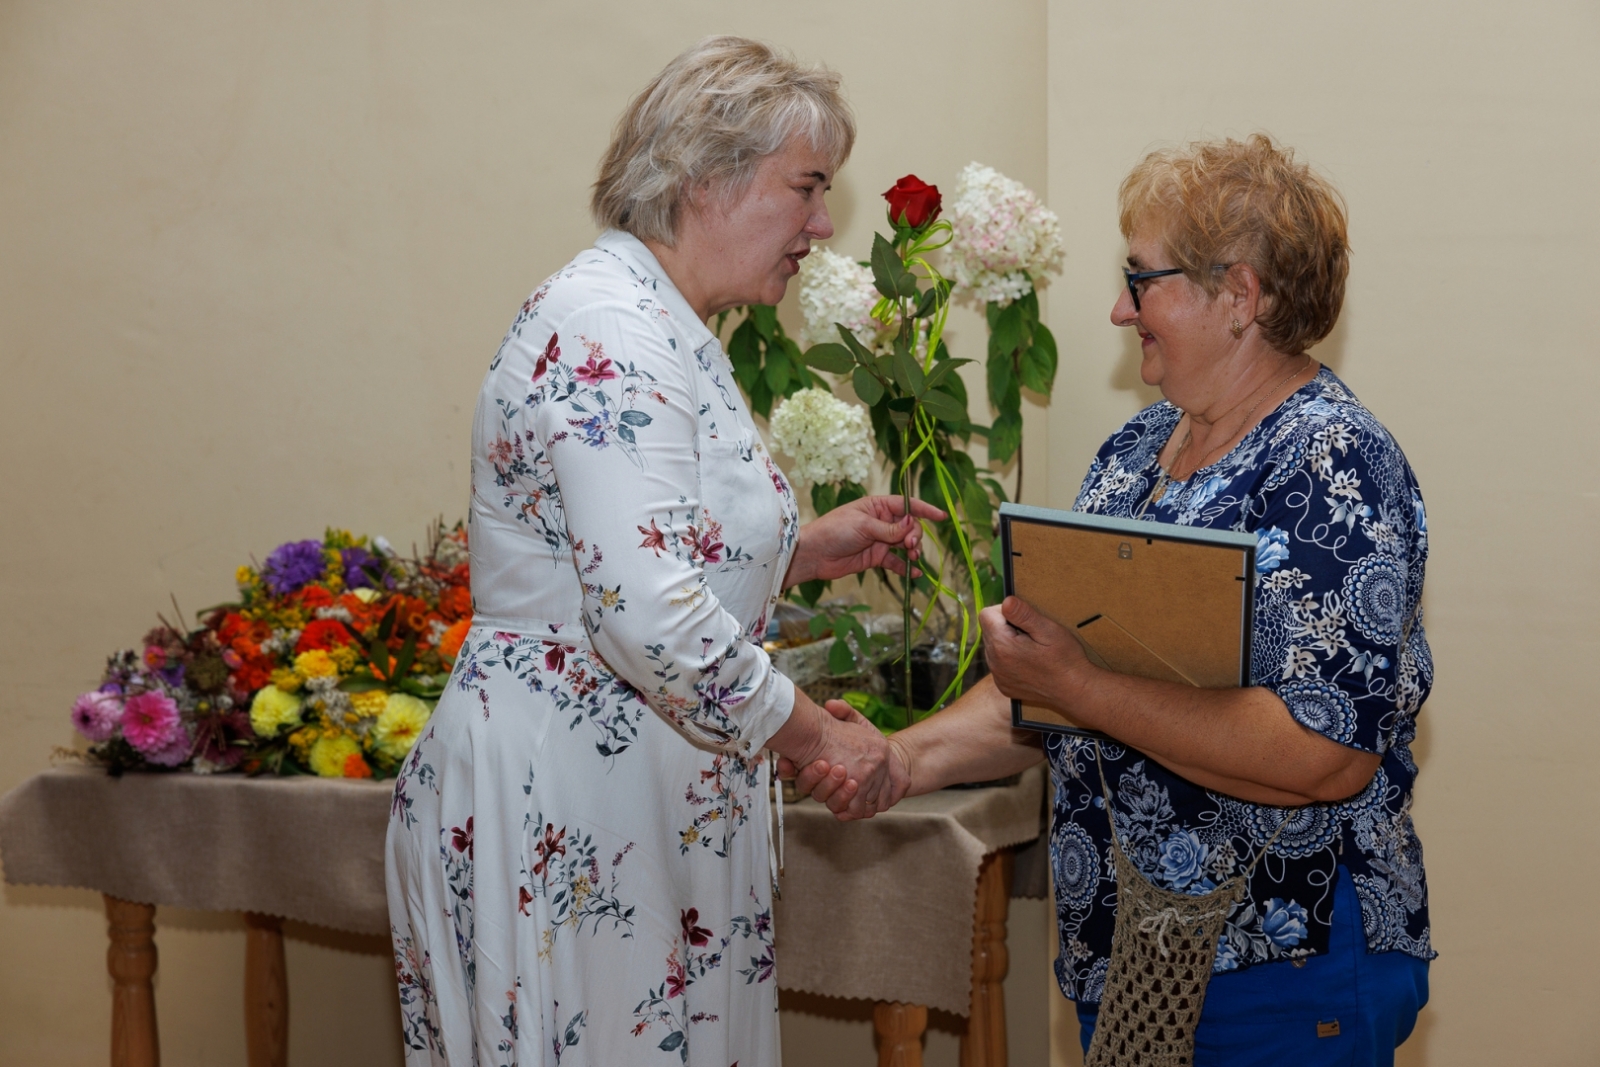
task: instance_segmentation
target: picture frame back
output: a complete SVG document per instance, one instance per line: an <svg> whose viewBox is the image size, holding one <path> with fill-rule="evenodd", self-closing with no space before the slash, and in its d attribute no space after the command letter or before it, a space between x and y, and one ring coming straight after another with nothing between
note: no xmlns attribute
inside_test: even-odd
<svg viewBox="0 0 1600 1067"><path fill-rule="evenodd" d="M1121 673L1212 689L1250 685L1250 652L1253 617L1256 535L1086 514L1005 503L1001 506L1000 529L1006 594L1019 596L1074 634L1093 663ZM1012 700L1012 717L1015 727L1104 739L1105 735L1083 728L1052 708Z"/></svg>

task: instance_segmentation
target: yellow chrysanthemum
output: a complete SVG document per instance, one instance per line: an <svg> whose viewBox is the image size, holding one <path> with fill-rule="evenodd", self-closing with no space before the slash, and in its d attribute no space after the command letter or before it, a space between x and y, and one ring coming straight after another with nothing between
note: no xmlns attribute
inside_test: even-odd
<svg viewBox="0 0 1600 1067"><path fill-rule="evenodd" d="M311 726L304 726L293 731L288 737L288 742L302 762L308 759L310 747L323 735L319 728Z"/></svg>
<svg viewBox="0 0 1600 1067"><path fill-rule="evenodd" d="M432 706L415 697L400 692L387 696L386 705L373 727L371 735L374 749L393 760L400 760L409 752L431 715Z"/></svg>
<svg viewBox="0 0 1600 1067"><path fill-rule="evenodd" d="M349 674L359 662L359 655L353 646L345 645L340 645L328 650L328 654L341 674Z"/></svg>
<svg viewBox="0 0 1600 1067"><path fill-rule="evenodd" d="M280 667L273 670L270 677L271 683L285 693L296 693L303 685L304 679L292 669Z"/></svg>
<svg viewBox="0 0 1600 1067"><path fill-rule="evenodd" d="M241 565L236 570L236 585L243 587L253 583L256 579L256 573L254 569L247 565Z"/></svg>
<svg viewBox="0 0 1600 1067"><path fill-rule="evenodd" d="M337 665L327 651L319 649L313 649L295 656L295 671L305 679L333 676L339 673Z"/></svg>
<svg viewBox="0 0 1600 1067"><path fill-rule="evenodd" d="M361 751L360 743L350 735L341 733L321 738L311 748L309 762L312 769L317 775L325 777L344 777L348 756L359 755Z"/></svg>
<svg viewBox="0 0 1600 1067"><path fill-rule="evenodd" d="M250 713L252 727L257 735L264 738L274 738L282 729L299 724L303 702L300 698L273 685L269 685L257 692L252 702Z"/></svg>
<svg viewBox="0 0 1600 1067"><path fill-rule="evenodd" d="M382 689L375 689L350 695L350 702L354 713L357 717L366 718L380 715L384 710L390 695Z"/></svg>

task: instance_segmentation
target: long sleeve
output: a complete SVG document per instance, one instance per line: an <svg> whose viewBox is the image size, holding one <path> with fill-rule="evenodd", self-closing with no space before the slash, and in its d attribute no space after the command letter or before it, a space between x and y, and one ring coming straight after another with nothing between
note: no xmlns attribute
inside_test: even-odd
<svg viewBox="0 0 1600 1067"><path fill-rule="evenodd" d="M581 306L559 323L535 369L529 416L555 472L573 557L583 586L583 622L597 651L657 712L699 743L745 751L757 749L786 721L794 702L793 684L772 668L771 660L715 595L708 569L756 569L773 558L758 545L725 539L721 522L708 510L704 481L725 458L717 450L739 448L737 433L725 442L704 432L700 369L645 309L617 301ZM772 511L774 553L779 514Z"/></svg>

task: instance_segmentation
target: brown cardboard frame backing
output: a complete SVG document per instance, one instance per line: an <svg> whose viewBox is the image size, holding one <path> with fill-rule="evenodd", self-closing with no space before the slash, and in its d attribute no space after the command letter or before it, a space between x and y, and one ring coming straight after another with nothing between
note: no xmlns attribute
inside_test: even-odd
<svg viewBox="0 0 1600 1067"><path fill-rule="evenodd" d="M1024 598L1049 617L1072 630L1094 663L1122 673L1216 689L1249 685L1256 537L1252 534L1106 517L1006 504L1000 520L1006 594ZM1013 723L1016 727L1102 738L1102 734L1081 728L1053 709L1012 700Z"/></svg>

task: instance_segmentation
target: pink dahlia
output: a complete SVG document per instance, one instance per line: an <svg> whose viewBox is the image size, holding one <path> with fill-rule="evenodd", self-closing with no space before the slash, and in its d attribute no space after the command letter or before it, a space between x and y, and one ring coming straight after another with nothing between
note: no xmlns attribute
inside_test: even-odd
<svg viewBox="0 0 1600 1067"><path fill-rule="evenodd" d="M74 727L89 741L97 743L109 740L113 735L123 711L122 702L116 694L98 690L82 694L75 702L71 715Z"/></svg>
<svg viewBox="0 0 1600 1067"><path fill-rule="evenodd" d="M148 691L129 698L126 702L121 723L123 735L132 747L148 758L169 748L182 733L177 705L169 696L158 691Z"/></svg>
<svg viewBox="0 0 1600 1067"><path fill-rule="evenodd" d="M193 746L193 740L181 722L176 725L171 740L160 749L143 753L148 761L159 766L176 767L190 758Z"/></svg>

